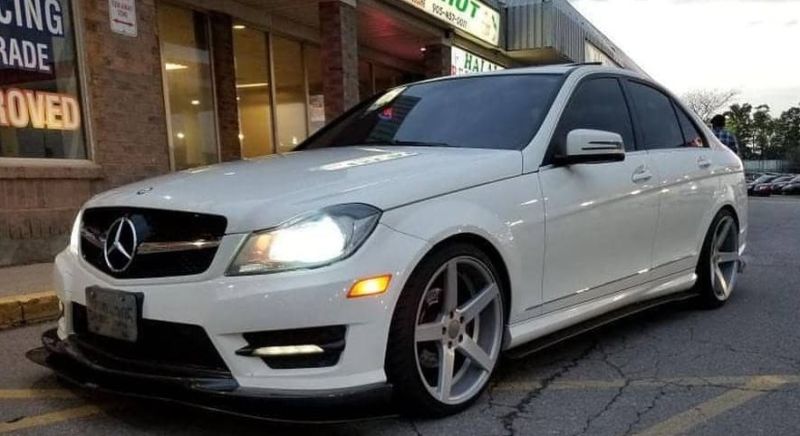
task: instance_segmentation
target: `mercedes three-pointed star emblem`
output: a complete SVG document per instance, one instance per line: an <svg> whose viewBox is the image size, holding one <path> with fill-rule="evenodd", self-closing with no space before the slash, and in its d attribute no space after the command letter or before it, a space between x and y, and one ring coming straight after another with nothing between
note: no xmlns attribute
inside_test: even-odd
<svg viewBox="0 0 800 436"><path fill-rule="evenodd" d="M122 272L129 268L134 258L138 244L136 229L133 222L128 217L121 217L114 221L110 227L107 233L104 246L104 255L106 263L110 270L114 272Z"/></svg>

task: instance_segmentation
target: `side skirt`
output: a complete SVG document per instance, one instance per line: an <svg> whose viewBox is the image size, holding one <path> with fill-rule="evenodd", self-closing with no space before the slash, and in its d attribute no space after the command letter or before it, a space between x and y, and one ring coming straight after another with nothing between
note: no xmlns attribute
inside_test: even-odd
<svg viewBox="0 0 800 436"><path fill-rule="evenodd" d="M531 319L511 324L507 327L503 350L510 350L533 341L538 341L578 329L585 331L586 327L581 328L576 326L600 324L601 325L611 321L601 321L608 317L616 319L626 315L631 311L637 312L659 304L681 298L681 294L692 289L697 280L697 275L692 267L643 283L600 296L543 314ZM570 337L579 333L571 333L566 337Z"/></svg>
<svg viewBox="0 0 800 436"><path fill-rule="evenodd" d="M679 293L665 296L632 304L627 306L545 336L522 345L505 352L506 356L513 359L517 359L522 358L550 347L566 340L598 328L618 320L649 309L665 304L674 302L687 300L695 298L697 294L691 291L687 291Z"/></svg>

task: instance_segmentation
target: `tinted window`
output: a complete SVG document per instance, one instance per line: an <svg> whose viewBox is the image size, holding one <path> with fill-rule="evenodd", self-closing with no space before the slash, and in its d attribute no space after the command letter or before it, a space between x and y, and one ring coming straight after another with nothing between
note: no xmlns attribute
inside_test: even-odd
<svg viewBox="0 0 800 436"><path fill-rule="evenodd" d="M679 122L684 136L684 147L702 147L706 146L705 141L694 123L690 119L683 109L676 105L674 106L677 113Z"/></svg>
<svg viewBox="0 0 800 436"><path fill-rule="evenodd" d="M629 81L631 96L633 100L644 147L650 149L677 148L684 144L684 139L671 101L666 95L652 87Z"/></svg>
<svg viewBox="0 0 800 436"><path fill-rule="evenodd" d="M574 93L565 111L562 116L554 138L554 145L553 150L564 150L567 134L574 129L590 129L607 131L621 134L627 151L634 150L635 146L634 137L628 110L620 84L616 78L599 78L582 82Z"/></svg>
<svg viewBox="0 0 800 436"><path fill-rule="evenodd" d="M538 74L461 78L419 84L396 88L359 105L356 109L298 147L302 149L369 144L388 145L424 145L478 148L523 149L538 130L560 84L563 76Z"/></svg>

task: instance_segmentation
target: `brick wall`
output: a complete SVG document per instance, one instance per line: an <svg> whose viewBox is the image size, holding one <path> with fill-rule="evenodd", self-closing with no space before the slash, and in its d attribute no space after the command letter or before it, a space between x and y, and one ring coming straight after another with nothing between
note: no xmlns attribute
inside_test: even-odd
<svg viewBox="0 0 800 436"><path fill-rule="evenodd" d="M241 146L239 138L239 126L234 57L232 19L229 15L212 11L209 15L211 20L212 52L219 130L221 161L228 161L241 159Z"/></svg>
<svg viewBox="0 0 800 436"><path fill-rule="evenodd" d="M428 78L447 76L451 75L451 65L452 61L451 54L451 47L443 44L431 44L426 46L426 49L424 54L425 76Z"/></svg>
<svg viewBox="0 0 800 436"><path fill-rule="evenodd" d="M118 35L110 30L107 0L85 0L80 2L84 19L84 39L87 65L88 89L90 100L90 111L94 136L94 162L103 167L105 177L98 188L104 189L164 173L169 171L169 160L156 14L155 0L136 0L138 36L134 38Z"/></svg>
<svg viewBox="0 0 800 436"><path fill-rule="evenodd" d="M36 165L32 164L22 166L4 163L0 167L0 266L47 261L52 260L53 255L66 246L71 225L78 208L93 193L93 186L102 176L101 168L88 162L84 165L70 167L54 166L47 162Z"/></svg>
<svg viewBox="0 0 800 436"><path fill-rule="evenodd" d="M358 103L359 99L358 64L358 49L357 36L358 18L356 8L341 0L327 0L319 2L320 30L321 40L325 42L321 48L321 53L326 119L331 120L352 106Z"/></svg>

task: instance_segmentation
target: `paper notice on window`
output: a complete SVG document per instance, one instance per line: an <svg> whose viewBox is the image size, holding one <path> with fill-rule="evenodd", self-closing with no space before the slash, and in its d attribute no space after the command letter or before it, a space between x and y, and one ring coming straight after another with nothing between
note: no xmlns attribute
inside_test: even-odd
<svg viewBox="0 0 800 436"><path fill-rule="evenodd" d="M320 123L324 124L326 120L325 118L325 114L324 95L319 94L309 96L309 105L310 123Z"/></svg>

